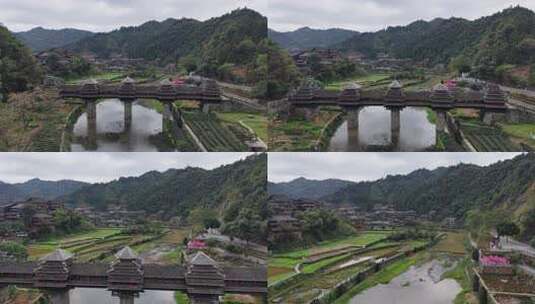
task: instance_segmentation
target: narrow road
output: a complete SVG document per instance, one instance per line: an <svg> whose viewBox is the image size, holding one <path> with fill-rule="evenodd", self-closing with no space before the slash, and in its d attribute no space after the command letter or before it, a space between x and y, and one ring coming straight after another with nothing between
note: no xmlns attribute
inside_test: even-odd
<svg viewBox="0 0 535 304"><path fill-rule="evenodd" d="M500 240L501 249L522 252L532 257L535 257L535 249L527 244L514 240L501 237Z"/></svg>

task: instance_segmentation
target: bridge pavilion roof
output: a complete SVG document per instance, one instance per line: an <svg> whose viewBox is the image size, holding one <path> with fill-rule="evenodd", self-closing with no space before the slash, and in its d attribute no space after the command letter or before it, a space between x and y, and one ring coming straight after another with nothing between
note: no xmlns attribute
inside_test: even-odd
<svg viewBox="0 0 535 304"><path fill-rule="evenodd" d="M73 254L61 249L58 249L53 252L41 258L40 261L47 262L63 262L73 258Z"/></svg>

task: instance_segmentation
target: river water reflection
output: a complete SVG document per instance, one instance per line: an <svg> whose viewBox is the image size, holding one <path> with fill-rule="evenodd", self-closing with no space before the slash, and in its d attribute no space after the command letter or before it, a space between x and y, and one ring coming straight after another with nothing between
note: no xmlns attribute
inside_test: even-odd
<svg viewBox="0 0 535 304"><path fill-rule="evenodd" d="M359 112L358 119L358 134L350 136L350 132L348 132L348 119L352 119L350 114L336 131L330 141L329 148L330 152L377 151L390 150L411 152L422 151L435 145L436 143L436 130L435 125L428 121L426 110L421 108L406 108L401 111L399 134L399 142L398 147L392 147L391 124L391 112L383 107L366 107Z"/></svg>
<svg viewBox="0 0 535 304"><path fill-rule="evenodd" d="M76 288L70 291L70 304L120 304L120 301L118 297L113 297L111 291L103 289ZM138 296L140 297L135 299L135 304L152 304L156 303L161 304L176 304L174 292L170 291L145 291Z"/></svg>
<svg viewBox="0 0 535 304"><path fill-rule="evenodd" d="M129 152L133 151L146 152L156 152L162 149L154 145L154 137L158 134L162 132L162 115L153 109L144 106L138 102L134 102L131 106L131 110L130 123L125 118L125 111L128 111L124 103L116 99L110 99L99 102L96 106L96 144L91 148L86 144L81 144L89 141L88 134L88 124L87 113L83 113L78 119L73 128L73 141L71 145L71 151L75 152L86 151Z"/></svg>

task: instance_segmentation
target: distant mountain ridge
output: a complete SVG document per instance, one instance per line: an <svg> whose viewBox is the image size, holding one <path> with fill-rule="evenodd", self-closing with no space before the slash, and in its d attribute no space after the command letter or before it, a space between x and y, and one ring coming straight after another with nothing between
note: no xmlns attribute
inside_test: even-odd
<svg viewBox="0 0 535 304"><path fill-rule="evenodd" d="M475 210L488 211L495 210L508 215L511 219L520 223L528 222L535 209L535 152L518 156L512 159L498 162L488 166L479 166L471 164L461 164L449 167L441 167L433 170L421 169L405 175L388 176L380 180L354 183L346 181L347 185L342 187L344 181L311 181L301 178L288 183L269 183L269 195L285 196L293 199L315 199L331 206L355 206L365 210L370 210L376 205L393 205L396 210L413 210L422 215L434 214L432 218L439 220L448 217L464 218L468 211ZM325 189L323 197L318 189ZM532 239L528 235L525 239ZM531 219L532 224L535 219Z"/></svg>
<svg viewBox="0 0 535 304"><path fill-rule="evenodd" d="M90 184L71 180L51 181L46 181L37 178L21 183L11 184L0 182L0 203L6 203L25 200L31 198L35 198L48 200L52 200L57 198L74 192Z"/></svg>
<svg viewBox="0 0 535 304"><path fill-rule="evenodd" d="M270 29L268 30L268 37L285 49L305 49L318 47L319 48L326 48L344 41L359 33L358 32L349 30L336 28L323 30L321 29L313 29L308 27L304 27L297 30L289 32L280 32Z"/></svg>
<svg viewBox="0 0 535 304"><path fill-rule="evenodd" d="M466 164L432 170L418 170L406 175L389 176L378 181L357 183L322 197L323 201L333 204L351 204L370 209L374 204L393 204L398 210L414 210L421 214L425 214L434 211L439 218L453 216L462 218L466 212L472 209L502 209L510 214L520 215L535 207L535 198L533 194L535 187L535 154L525 154L510 160L503 161L484 167Z"/></svg>
<svg viewBox="0 0 535 304"><path fill-rule="evenodd" d="M332 47L347 51L357 51L372 57L380 53L386 53L399 58L409 58L420 61L428 60L432 63L448 63L450 59L461 55L465 56L474 65L498 66L504 64L524 64L532 62L535 58L535 13L528 9L518 6L513 8L509 8L493 15L472 21L460 18L437 18L429 22L420 20L405 26L388 27L387 29L376 32L358 34Z"/></svg>
<svg viewBox="0 0 535 304"><path fill-rule="evenodd" d="M15 36L34 52L38 52L54 48L62 47L76 42L84 38L94 35L94 33L89 31L70 28L56 30L52 29L46 29L39 26L28 31L20 32L15 33Z"/></svg>
<svg viewBox="0 0 535 304"><path fill-rule="evenodd" d="M268 191L269 195L283 195L295 199L303 198L304 199L318 199L336 192L350 185L354 184L353 182L335 179L321 180L311 180L303 178L299 178L292 181L283 183L268 183Z"/></svg>
<svg viewBox="0 0 535 304"><path fill-rule="evenodd" d="M106 58L116 54L131 58L142 58L148 60L159 60L163 62L175 62L180 58L189 55L205 59L211 59L223 63L234 63L245 58L237 58L243 50L252 46L241 44L245 41L250 41L254 44L258 44L267 37L267 18L250 9L238 9L230 13L204 21L184 18L179 20L170 18L162 22L150 21L138 26L123 27L108 33L99 33L68 45L64 48L78 53L89 52L93 53L100 57Z"/></svg>
<svg viewBox="0 0 535 304"><path fill-rule="evenodd" d="M111 182L89 185L61 198L67 204L73 206L90 206L104 211L108 205L119 205L130 210L143 210L150 214L160 214L164 217L185 216L194 208L207 208L217 210L230 221L235 218L241 209L248 208L256 210L256 214L260 214L267 196L266 186L267 172L266 174L267 156L264 154L251 156L243 160L211 170L197 168L171 169L164 172L151 171L137 177L123 177Z"/></svg>

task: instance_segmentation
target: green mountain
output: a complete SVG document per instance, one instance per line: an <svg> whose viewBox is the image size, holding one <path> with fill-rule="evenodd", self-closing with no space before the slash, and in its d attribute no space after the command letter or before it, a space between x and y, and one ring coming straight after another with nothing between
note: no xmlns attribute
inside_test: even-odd
<svg viewBox="0 0 535 304"><path fill-rule="evenodd" d="M436 217L440 219L449 216L463 217L467 211L474 209L488 210L493 209L503 210L508 214L518 215L526 212L530 209L535 209L535 164L535 154L525 154L510 160L502 161L486 167L462 164L457 166L432 170L419 170L407 175L390 176L374 182L363 182L352 185L324 197L323 200L333 204L340 204L347 203L369 208L376 204L393 204L398 210L414 210L421 214L427 214L432 211L436 212Z"/></svg>
<svg viewBox="0 0 535 304"><path fill-rule="evenodd" d="M219 64L252 62L254 58L254 49L251 55L250 48L254 48L267 37L267 19L255 11L248 9L238 9L228 14L202 22L194 19L168 19L162 22L150 21L139 26L123 27L109 33L100 33L67 46L67 49L77 52L91 52L103 58L116 54L131 58L143 58L147 60L158 60L164 63L175 62L179 59L189 55L202 59L206 62L214 61Z"/></svg>
<svg viewBox="0 0 535 304"><path fill-rule="evenodd" d="M354 31L342 29L328 29L324 30L316 29L312 29L308 27L304 27L294 31L288 32L280 32L269 29L268 34L269 38L285 49L295 49L293 48L301 49L316 48L314 47L323 48L329 47L332 45L340 43L359 33Z"/></svg>
<svg viewBox="0 0 535 304"><path fill-rule="evenodd" d="M94 35L93 32L75 29L65 29L55 30L45 29L41 27L37 27L28 31L15 33L15 36L24 43L24 44L35 52L38 52L54 48L62 47L66 45L71 44L87 37Z"/></svg>
<svg viewBox="0 0 535 304"><path fill-rule="evenodd" d="M243 208L253 209L256 214L262 214L266 197L267 161L267 156L264 154L251 156L238 162L211 170L197 168L173 169L164 172L152 171L138 177L123 177L115 181L90 185L62 198L68 204L74 206L87 205L103 210L110 205L121 205L130 210L144 210L150 214L160 213L164 217L170 218L174 216L187 216L192 209L203 208L216 210L228 221L232 221Z"/></svg>
<svg viewBox="0 0 535 304"><path fill-rule="evenodd" d="M7 184L0 181L0 203L6 203L25 200L31 198L35 198L49 200L56 199L56 198L70 194L88 185L87 183L69 180L53 181L44 181L36 178L23 183Z"/></svg>
<svg viewBox="0 0 535 304"><path fill-rule="evenodd" d="M1 25L0 26L0 102L6 99L9 92L17 92L26 90L32 85L40 82L42 75L29 49L25 47L22 43L18 41L8 29Z"/></svg>
<svg viewBox="0 0 535 304"><path fill-rule="evenodd" d="M387 27L387 29L372 33L366 33L358 34L336 46L343 50L358 51L372 57L380 53L386 53L398 58L409 58L421 61L427 60L431 63L448 63L452 58L463 55L473 65L491 68L506 64L527 64L535 62L535 13L528 9L520 7L514 7L490 16L471 21L459 18L441 19L435 19L429 22L419 20L406 26Z"/></svg>
<svg viewBox="0 0 535 304"><path fill-rule="evenodd" d="M318 199L336 192L354 183L352 182L334 179L324 180L320 181L316 180L310 180L303 178L299 178L292 181L283 183L268 183L268 191L269 195L282 195L294 199Z"/></svg>
<svg viewBox="0 0 535 304"><path fill-rule="evenodd" d="M0 181L0 205L6 204L12 202L21 200L24 198L24 194L18 189L14 186L10 184L4 183Z"/></svg>

